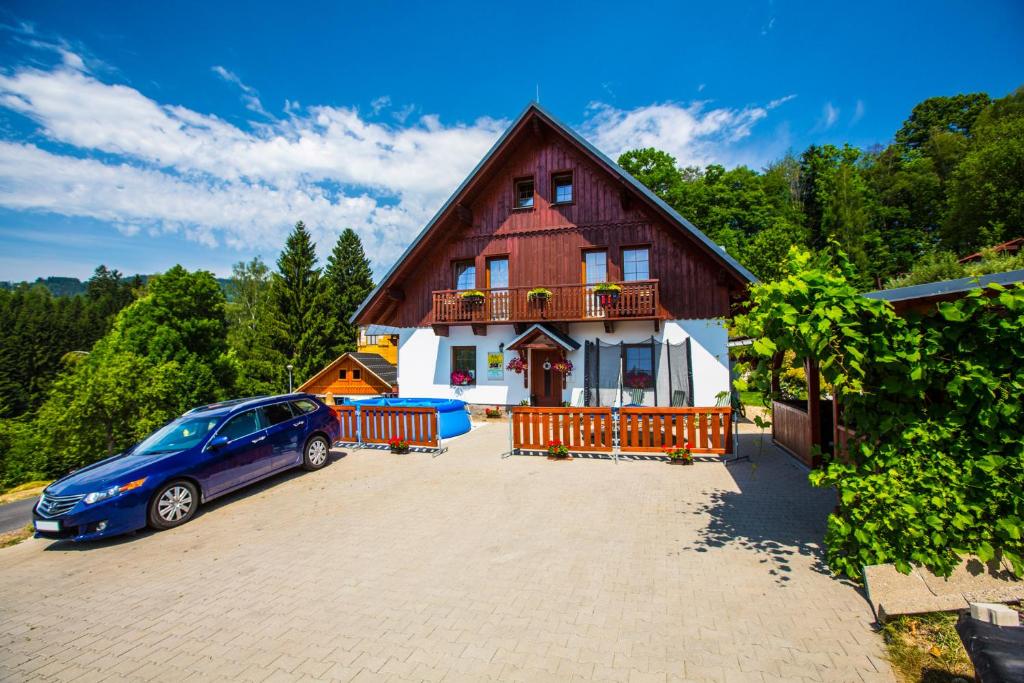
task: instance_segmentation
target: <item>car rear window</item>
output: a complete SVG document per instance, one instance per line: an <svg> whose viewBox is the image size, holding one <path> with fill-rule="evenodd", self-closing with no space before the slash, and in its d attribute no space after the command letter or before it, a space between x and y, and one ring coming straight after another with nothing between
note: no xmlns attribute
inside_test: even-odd
<svg viewBox="0 0 1024 683"><path fill-rule="evenodd" d="M309 399L303 399L292 402L292 408L296 414L305 414L313 412L317 409L317 404Z"/></svg>
<svg viewBox="0 0 1024 683"><path fill-rule="evenodd" d="M287 402L262 407L262 409L268 425L275 425L290 420L294 416Z"/></svg>
<svg viewBox="0 0 1024 683"><path fill-rule="evenodd" d="M226 436L230 441L256 432L260 430L259 418L256 410L251 410L240 414L230 419L220 431L218 435Z"/></svg>

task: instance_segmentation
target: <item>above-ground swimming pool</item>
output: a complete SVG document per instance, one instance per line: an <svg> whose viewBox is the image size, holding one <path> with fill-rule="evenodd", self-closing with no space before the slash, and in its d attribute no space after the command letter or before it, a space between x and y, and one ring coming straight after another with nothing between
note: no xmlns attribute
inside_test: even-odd
<svg viewBox="0 0 1024 683"><path fill-rule="evenodd" d="M460 400L429 398L376 398L351 401L346 400L347 404L358 407L363 405L370 406L415 407L431 407L436 409L438 414L438 429L440 438L449 438L463 434L470 430L470 423L469 414L465 402Z"/></svg>

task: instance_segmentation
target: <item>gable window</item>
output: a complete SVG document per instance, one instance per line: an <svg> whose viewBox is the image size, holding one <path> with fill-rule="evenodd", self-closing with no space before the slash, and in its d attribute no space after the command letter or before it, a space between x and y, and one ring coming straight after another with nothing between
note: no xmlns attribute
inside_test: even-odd
<svg viewBox="0 0 1024 683"><path fill-rule="evenodd" d="M532 177L517 180L515 183L515 209L532 209L534 206L534 182Z"/></svg>
<svg viewBox="0 0 1024 683"><path fill-rule="evenodd" d="M451 366L451 384L457 386L476 385L476 346L454 346L451 351L452 355Z"/></svg>
<svg viewBox="0 0 1024 683"><path fill-rule="evenodd" d="M649 247L639 247L637 248L627 248L622 250L623 264L623 279L626 281L633 281L646 280L650 279L649 256Z"/></svg>
<svg viewBox="0 0 1024 683"><path fill-rule="evenodd" d="M345 369L340 369L339 372L339 379L342 380L346 380L347 378L347 370Z"/></svg>
<svg viewBox="0 0 1024 683"><path fill-rule="evenodd" d="M455 289L460 290L471 290L476 288L476 277L474 261L470 260L456 261L453 266L454 271Z"/></svg>
<svg viewBox="0 0 1024 683"><path fill-rule="evenodd" d="M352 379L355 380L360 380L361 378L361 370L359 369L353 369L352 372Z"/></svg>
<svg viewBox="0 0 1024 683"><path fill-rule="evenodd" d="M554 204L571 204L573 201L573 176L570 171L565 173L559 173L552 176L552 199Z"/></svg>
<svg viewBox="0 0 1024 683"><path fill-rule="evenodd" d="M653 350L650 344L641 344L639 345L623 345L624 375L623 386L628 389L654 389L654 373Z"/></svg>

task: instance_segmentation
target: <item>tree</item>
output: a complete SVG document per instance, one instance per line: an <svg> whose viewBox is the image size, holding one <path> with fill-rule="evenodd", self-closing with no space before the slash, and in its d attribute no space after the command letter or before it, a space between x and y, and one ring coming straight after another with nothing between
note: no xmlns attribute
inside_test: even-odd
<svg viewBox="0 0 1024 683"><path fill-rule="evenodd" d="M46 454L44 470L52 477L123 450L163 423L194 406L230 396L233 383L233 367L227 352L224 296L212 274L205 272L190 273L178 265L149 282L147 294L119 313L110 332L101 339L87 356L69 364L51 387L27 438L14 447L20 452L37 449Z"/></svg>
<svg viewBox="0 0 1024 683"><path fill-rule="evenodd" d="M268 267L259 256L250 261L236 263L227 290L228 301L227 312L229 325L228 344L238 367L237 390L240 395L256 395L280 393L286 390L287 385L285 356L278 350L280 331L276 325L271 276Z"/></svg>
<svg viewBox="0 0 1024 683"><path fill-rule="evenodd" d="M982 114L975 125L973 142L952 175L949 190L949 212L943 229L944 243L960 253L985 244L1019 236L1024 228L1024 88L993 104L992 110Z"/></svg>
<svg viewBox="0 0 1024 683"><path fill-rule="evenodd" d="M652 148L645 148L625 152L618 157L618 164L663 200L672 205L674 194L684 179L679 169L675 158L666 152Z"/></svg>
<svg viewBox="0 0 1024 683"><path fill-rule="evenodd" d="M906 150L915 149L925 145L936 131L947 131L970 137L975 120L992 101L986 93L971 93L945 97L937 97L929 98L914 106L910 116L895 135L895 142Z"/></svg>
<svg viewBox="0 0 1024 683"><path fill-rule="evenodd" d="M297 384L309 378L331 360L330 325L326 287L320 269L316 267L317 259L313 242L303 223L299 221L287 239L285 247L277 261L278 272L274 273L272 289L279 327L278 349L286 360L294 366Z"/></svg>
<svg viewBox="0 0 1024 683"><path fill-rule="evenodd" d="M365 255L358 233L347 227L341 234L328 260L325 275L332 327L331 332L332 353L336 356L349 351L355 351L357 347L358 327L349 321L361 303L370 293L374 286L370 261Z"/></svg>

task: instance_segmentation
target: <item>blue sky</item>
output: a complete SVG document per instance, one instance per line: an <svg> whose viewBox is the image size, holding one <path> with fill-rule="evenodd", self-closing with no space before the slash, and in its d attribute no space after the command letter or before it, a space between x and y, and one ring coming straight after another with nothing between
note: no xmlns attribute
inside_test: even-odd
<svg viewBox="0 0 1024 683"><path fill-rule="evenodd" d="M564 2L523 5L471 3L148 3L7 1L0 12L0 281L58 274L85 277L101 262L128 273L161 271L176 263L227 275L233 262L259 254L271 262L295 219L310 225L323 258L344 226L360 232L377 273L384 270L539 88L541 103L612 156L632 147L654 145L672 152L684 163L762 166L791 149L798 152L812 142L886 143L916 102L931 96L983 90L999 97L1024 83L1024 4L1019 2L683 3Z"/></svg>

